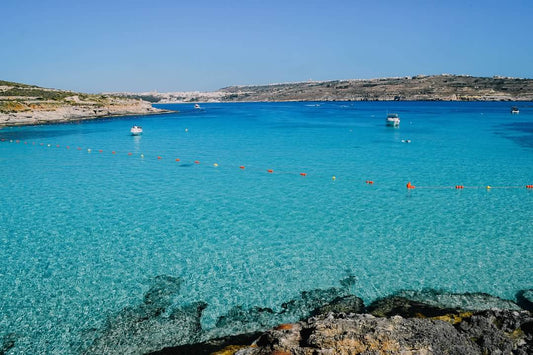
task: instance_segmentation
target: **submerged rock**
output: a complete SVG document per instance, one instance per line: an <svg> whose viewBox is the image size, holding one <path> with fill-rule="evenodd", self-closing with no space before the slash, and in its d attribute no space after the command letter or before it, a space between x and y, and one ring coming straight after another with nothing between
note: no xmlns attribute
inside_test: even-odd
<svg viewBox="0 0 533 355"><path fill-rule="evenodd" d="M402 297L410 300L424 303L435 307L456 309L466 311L472 311L492 309L522 310L514 301L504 299L484 293L453 293L430 289L420 291L406 290L397 292L392 296Z"/></svg>
<svg viewBox="0 0 533 355"><path fill-rule="evenodd" d="M362 299L353 295L346 295L348 296L338 297L334 299L330 302L325 305L321 306L313 311L311 315L316 315L330 313L330 312L337 313L347 313L345 314L354 313L360 313L364 311L365 307Z"/></svg>
<svg viewBox="0 0 533 355"><path fill-rule="evenodd" d="M516 296L517 300L517 304L524 309L533 312L533 289L529 289L527 290L522 290L518 292Z"/></svg>
<svg viewBox="0 0 533 355"><path fill-rule="evenodd" d="M200 321L202 313L207 306L205 302L196 302L187 306L165 313L171 304L172 297L179 292L181 280L170 276L157 276L153 284L144 296L142 304L134 307L127 307L113 317L109 317L104 328L100 332L100 334L85 352L87 354L141 354L162 349L163 347L200 342L202 331Z"/></svg>
<svg viewBox="0 0 533 355"><path fill-rule="evenodd" d="M240 305L232 309L225 315L218 318L216 325L217 328L223 328L231 333L240 332L250 332L265 328L273 325L277 320L275 312L269 308L254 307L245 310Z"/></svg>
<svg viewBox="0 0 533 355"><path fill-rule="evenodd" d="M395 296L390 296L375 301L367 307L367 311L371 314L378 317L388 317L398 315L404 317L420 317L418 318L428 317L445 316L443 315L458 313L458 309L448 308L444 308L427 304L422 302L414 301L407 298Z"/></svg>
<svg viewBox="0 0 533 355"><path fill-rule="evenodd" d="M1 346L0 351L0 355L7 353L10 349L14 347L15 343L16 337L15 333L9 333L2 336L0 344Z"/></svg>
<svg viewBox="0 0 533 355"><path fill-rule="evenodd" d="M333 287L328 289L319 289L308 291L304 291L301 293L301 297L282 304L282 309L281 313L295 318L296 319L305 319L317 310L329 304L334 300L340 297L346 296L348 292L343 288L337 288Z"/></svg>

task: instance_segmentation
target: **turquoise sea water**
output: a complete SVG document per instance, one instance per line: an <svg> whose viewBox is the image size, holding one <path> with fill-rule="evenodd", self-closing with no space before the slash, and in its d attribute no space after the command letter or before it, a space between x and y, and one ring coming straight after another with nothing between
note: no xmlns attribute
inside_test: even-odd
<svg viewBox="0 0 533 355"><path fill-rule="evenodd" d="M354 274L353 292L368 302L398 290L435 288L453 292L484 292L512 300L518 290L533 287L533 190L524 187L533 183L533 103L519 103L520 115L511 115L509 103L385 102L329 103L264 103L202 104L203 110L194 110L191 105L163 105L180 113L155 116L117 118L76 123L0 129L0 160L0 338L15 339L10 353L81 353L91 342L91 330L103 328L106 318L127 307L138 306L157 274L181 278L181 290L172 300L174 308L202 300L208 304L201 322L205 329L214 328L216 319L235 306L277 308L303 291L340 286L338 281ZM387 111L399 113L402 122L398 129L384 126ZM128 135L132 124L144 126L141 138ZM408 180L418 188L407 191Z"/></svg>

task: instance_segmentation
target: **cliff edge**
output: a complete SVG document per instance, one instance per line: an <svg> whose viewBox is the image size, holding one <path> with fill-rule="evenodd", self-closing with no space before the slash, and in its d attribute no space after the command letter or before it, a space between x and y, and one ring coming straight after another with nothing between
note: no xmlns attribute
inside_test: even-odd
<svg viewBox="0 0 533 355"><path fill-rule="evenodd" d="M34 86L4 81L0 81L0 126L28 125L74 121L112 116L137 115L164 113L169 111L153 108L150 103L142 100L119 97L114 96L86 94L54 89L50 89Z"/></svg>

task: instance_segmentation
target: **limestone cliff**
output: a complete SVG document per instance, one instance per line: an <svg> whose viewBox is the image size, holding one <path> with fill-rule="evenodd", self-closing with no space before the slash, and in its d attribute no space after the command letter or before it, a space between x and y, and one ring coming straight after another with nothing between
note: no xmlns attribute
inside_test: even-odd
<svg viewBox="0 0 533 355"><path fill-rule="evenodd" d="M90 119L109 116L142 115L167 112L167 111L154 108L149 102L119 97L113 97L105 95L93 95L53 89L48 89L22 84L0 81L0 126L30 125L35 124L64 122Z"/></svg>

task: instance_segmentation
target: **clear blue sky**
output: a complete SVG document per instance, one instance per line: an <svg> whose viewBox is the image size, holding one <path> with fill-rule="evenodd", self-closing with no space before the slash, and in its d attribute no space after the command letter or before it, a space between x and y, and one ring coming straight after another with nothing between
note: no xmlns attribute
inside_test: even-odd
<svg viewBox="0 0 533 355"><path fill-rule="evenodd" d="M533 78L533 0L436 0L404 1L266 0L256 1L208 0L180 1L154 0L150 1L2 0L0 4L0 79L35 84L40 86L89 92L120 91L208 91L231 85L379 77L448 73L481 76L497 75Z"/></svg>

